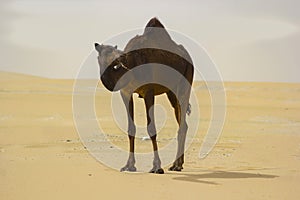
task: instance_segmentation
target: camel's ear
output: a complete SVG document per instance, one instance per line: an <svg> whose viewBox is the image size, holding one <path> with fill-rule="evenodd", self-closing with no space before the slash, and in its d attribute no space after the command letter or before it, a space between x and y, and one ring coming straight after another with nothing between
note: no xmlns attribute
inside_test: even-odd
<svg viewBox="0 0 300 200"><path fill-rule="evenodd" d="M95 45L95 49L100 53L102 51L103 47L103 45L99 45L98 43L93 44Z"/></svg>
<svg viewBox="0 0 300 200"><path fill-rule="evenodd" d="M115 45L114 48L117 49L117 45Z"/></svg>

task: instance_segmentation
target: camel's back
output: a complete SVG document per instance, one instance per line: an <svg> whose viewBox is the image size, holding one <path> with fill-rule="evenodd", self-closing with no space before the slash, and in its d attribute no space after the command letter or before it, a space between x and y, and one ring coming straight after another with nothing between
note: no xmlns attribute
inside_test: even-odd
<svg viewBox="0 0 300 200"><path fill-rule="evenodd" d="M191 58L184 47L175 43L161 23L155 18L150 20L145 29L143 35L138 35L129 41L124 50L124 57L127 57L123 61L126 66L131 69L146 64L150 65L150 67L135 71L133 85L137 83L145 81L145 79L149 80L154 83L168 82L172 83L170 87L176 87L183 84L182 79L186 79L191 84L192 84L194 68ZM136 92L142 96L150 89L154 89L155 95L161 94L169 91L170 88L163 87L158 84L148 84L138 89ZM166 65L175 70L171 71L162 71L161 65Z"/></svg>

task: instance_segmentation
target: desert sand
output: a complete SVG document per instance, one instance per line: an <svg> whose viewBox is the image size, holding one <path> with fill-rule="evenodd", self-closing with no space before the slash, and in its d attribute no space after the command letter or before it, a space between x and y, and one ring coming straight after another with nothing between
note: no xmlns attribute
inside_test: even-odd
<svg viewBox="0 0 300 200"><path fill-rule="evenodd" d="M166 165L164 175L151 174L142 172L132 173L122 173L104 165L93 158L81 142L73 121L72 106L72 92L74 80L55 80L11 73L0 72L0 199L6 200L15 199L132 199L226 199L230 200L251 199L284 199L293 200L300 199L300 84L284 83L254 83L226 82L225 87L227 98L227 106L226 119L220 139L211 153L204 159L199 159L199 150L209 124L210 114L208 94L198 82L194 86L197 98L202 99L199 105L201 112L201 125L194 141L186 153L186 160L183 172L169 172ZM174 137L177 127L171 108L163 95L158 100L165 108L169 117L164 127L159 134L160 141L159 145L163 145L163 138ZM102 123L106 132L114 135L114 144L126 150L128 145L126 136L115 124L113 120L106 119ZM110 100L111 94L103 90L97 90L95 107L108 115L111 111ZM137 151L146 151L151 148L150 141L137 140ZM138 123L144 123L142 108L137 106ZM135 104L142 104L138 99ZM103 119L99 113L99 120Z"/></svg>

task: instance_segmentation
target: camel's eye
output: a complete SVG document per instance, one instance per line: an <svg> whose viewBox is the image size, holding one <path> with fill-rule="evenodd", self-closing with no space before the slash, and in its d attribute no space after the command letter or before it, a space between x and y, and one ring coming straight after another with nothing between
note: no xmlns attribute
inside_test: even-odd
<svg viewBox="0 0 300 200"><path fill-rule="evenodd" d="M112 68L115 70L119 69L120 68L120 64L116 65Z"/></svg>

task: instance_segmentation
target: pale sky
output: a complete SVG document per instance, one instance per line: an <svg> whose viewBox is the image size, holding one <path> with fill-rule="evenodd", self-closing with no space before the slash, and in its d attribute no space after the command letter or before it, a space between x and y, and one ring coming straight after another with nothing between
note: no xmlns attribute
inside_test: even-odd
<svg viewBox="0 0 300 200"><path fill-rule="evenodd" d="M75 78L82 62L93 50L94 42L102 43L112 36L122 32L138 28L143 28L150 18L157 16L166 27L184 34L203 46L217 65L222 76L225 81L261 81L284 82L300 82L300 1L296 0L210 0L174 1L150 0L146 1L138 0L128 0L124 1L116 0L0 0L0 71L18 72L52 78Z"/></svg>

